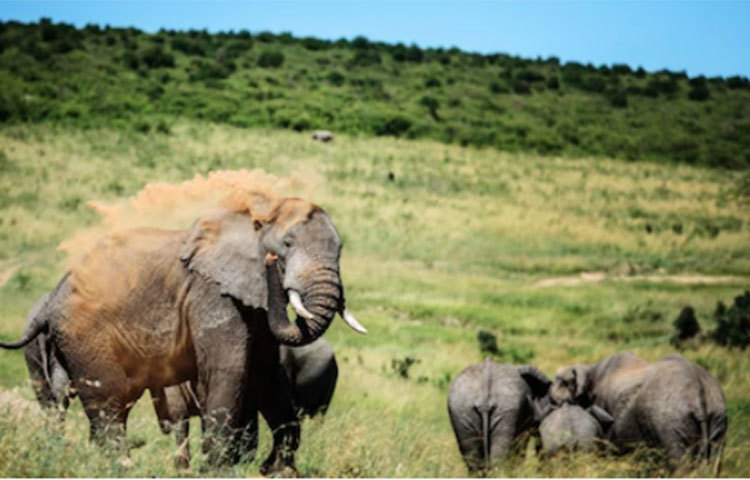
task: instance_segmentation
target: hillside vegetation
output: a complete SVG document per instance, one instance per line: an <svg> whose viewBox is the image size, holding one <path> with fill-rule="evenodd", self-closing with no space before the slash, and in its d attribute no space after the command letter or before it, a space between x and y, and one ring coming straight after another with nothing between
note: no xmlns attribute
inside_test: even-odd
<svg viewBox="0 0 750 480"><path fill-rule="evenodd" d="M205 31L144 33L134 28L113 28L90 25L82 29L44 19L34 24L0 22L0 122L54 121L87 127L109 125L142 131L168 131L176 115L243 127L275 127L302 131L320 127L346 133L432 139L453 144L494 147L507 151L523 151L549 155L596 155L634 160L669 161L745 170L750 164L750 83L746 77L688 78L684 72L649 72L622 64L595 66L571 62L562 64L555 58L531 60L502 54L483 55L452 49L429 49L372 42L363 37L333 41L244 31L210 34Z"/></svg>
<svg viewBox="0 0 750 480"><path fill-rule="evenodd" d="M181 120L170 124L170 133L137 131L110 125L85 129L52 123L0 127L0 339L17 338L33 300L54 286L67 267L57 244L100 220L85 204L90 200L111 201L128 197L153 181L179 182L210 171L260 168L279 177L299 179L300 193L329 211L343 238L342 272L349 306L371 333L359 337L337 320L325 335L337 352L341 374L327 418L305 423L297 462L302 476L367 477L451 477L467 475L446 414L448 383L467 365L482 360L476 333L482 329L498 336L498 362L535 364L550 376L562 365L595 361L615 351L630 349L651 361L678 350L670 343L674 321L685 305L692 306L704 332L716 328L717 301L728 305L750 285L750 210L736 185L741 173L669 163L631 163L599 158L569 159L447 145L436 141L340 136L331 144L321 144L293 131L239 128L205 121ZM129 420L128 440L146 444L131 451L134 467L126 468L87 444L88 423L76 400L61 437L38 416L0 398L0 476L254 476L269 447L269 432L263 430L259 459L227 470L207 470L200 452L198 422L193 422L192 449L196 457L190 472L176 472L172 464L173 440L160 432L147 394L138 402ZM717 377L727 398L729 425L722 475L750 477L750 358L744 349L723 347L707 340L687 344L682 353ZM493 474L501 476L660 476L668 473L645 450L624 456L571 455L543 461L533 454L534 444L521 441L515 454ZM33 399L21 352L1 351L0 384L22 398ZM678 473L688 476L710 474L700 470Z"/></svg>

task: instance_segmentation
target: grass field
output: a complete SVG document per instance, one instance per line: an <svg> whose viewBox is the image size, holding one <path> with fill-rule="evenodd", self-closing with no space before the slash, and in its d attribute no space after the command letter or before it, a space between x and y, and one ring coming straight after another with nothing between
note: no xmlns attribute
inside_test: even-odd
<svg viewBox="0 0 750 480"><path fill-rule="evenodd" d="M107 128L80 130L50 125L0 127L0 338L17 338L33 301L56 284L67 262L57 245L100 220L86 205L87 200L113 201L133 195L151 181L180 182L211 171L259 168L279 177L296 179L296 191L327 209L344 239L342 271L349 306L371 333L365 337L353 334L338 320L326 335L337 352L341 372L334 401L324 421L305 422L297 466L303 476L434 477L466 476L446 413L447 386L462 368L481 359L476 334L481 328L497 334L502 362L534 364L551 376L560 365L593 361L627 348L652 361L676 350L668 343L680 308L692 304L705 331L713 327L713 312L718 300L727 303L750 286L750 208L735 194L742 174L685 166L622 162L602 158L564 159L464 148L425 141L339 137L331 145L312 142L307 135L284 131L249 130L181 120L170 125L171 134L144 134ZM185 475L255 476L269 445L269 432L262 431L260 458L229 470L203 471L197 423L193 423L194 468L181 474L172 467L173 440L159 432L147 394L137 405L129 421L129 439L146 441L131 453L134 466L126 469L87 444L88 424L77 402L71 410L62 439L41 419L10 404L0 407L0 476L168 476ZM721 383L728 403L729 427L723 476L750 477L750 359L746 351L730 350L704 341L681 352L707 368ZM620 457L571 456L542 461L520 449L496 474L503 476L657 476L667 474L643 452ZM33 400L21 352L0 352L0 385ZM403 378L391 365L408 357L418 360Z"/></svg>

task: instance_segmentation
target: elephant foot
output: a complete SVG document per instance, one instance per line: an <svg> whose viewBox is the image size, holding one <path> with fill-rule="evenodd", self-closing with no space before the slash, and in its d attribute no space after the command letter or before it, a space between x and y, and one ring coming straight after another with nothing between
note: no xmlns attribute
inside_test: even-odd
<svg viewBox="0 0 750 480"><path fill-rule="evenodd" d="M275 455L272 453L270 457L261 465L259 470L262 475L274 478L299 478L299 473L293 464L293 460L285 459L280 455Z"/></svg>

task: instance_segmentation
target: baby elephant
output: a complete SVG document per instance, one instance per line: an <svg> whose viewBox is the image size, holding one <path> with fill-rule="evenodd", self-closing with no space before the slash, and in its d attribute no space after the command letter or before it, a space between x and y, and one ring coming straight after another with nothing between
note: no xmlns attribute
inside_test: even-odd
<svg viewBox="0 0 750 480"><path fill-rule="evenodd" d="M338 375L338 368L332 347L324 338L319 339L305 346L299 347L279 346L279 355L281 370L284 374L289 387L292 405L299 417L326 413L334 392ZM200 415L200 403L191 384L187 382L181 384L165 388L163 398L154 398L154 406L162 431L169 434L174 429L177 448L177 468L188 468L190 459L188 443L189 433L189 417ZM243 440L249 453L257 450L258 434L257 414L255 408L248 407L246 427ZM251 395L263 395L263 387L257 389ZM268 421L268 413L264 408L259 409Z"/></svg>
<svg viewBox="0 0 750 480"><path fill-rule="evenodd" d="M724 396L718 382L702 368L679 355L670 355L655 362L648 362L629 352L621 352L610 356L593 365L577 365L560 369L550 390L550 397L556 403L573 402L583 406L593 403L611 413L614 422L606 437L621 449L627 449L639 442L664 450L673 466L685 456L715 460L714 468L717 475L727 424Z"/></svg>
<svg viewBox="0 0 750 480"><path fill-rule="evenodd" d="M564 449L571 451L575 450L588 451L592 450L596 443L597 439L602 438L613 421L612 417L604 410L594 405L586 409L579 406L566 403L555 409L543 419L539 427L542 444L542 454L546 457L551 456Z"/></svg>
<svg viewBox="0 0 750 480"><path fill-rule="evenodd" d="M452 382L448 397L448 413L462 455L470 472L474 473L493 467L508 454L513 441L518 435L539 422L543 418L549 407L547 396L550 381L542 372L531 366L501 365L487 359L480 363L467 367Z"/></svg>

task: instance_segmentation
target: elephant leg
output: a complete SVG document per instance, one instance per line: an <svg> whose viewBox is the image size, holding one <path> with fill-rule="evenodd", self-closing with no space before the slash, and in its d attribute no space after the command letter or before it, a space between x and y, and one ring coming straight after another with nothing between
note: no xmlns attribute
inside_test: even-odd
<svg viewBox="0 0 750 480"><path fill-rule="evenodd" d="M175 427L176 457L175 463L178 470L185 470L189 468L190 462L189 439L189 419L187 418L179 421Z"/></svg>
<svg viewBox="0 0 750 480"><path fill-rule="evenodd" d="M481 415L474 408L462 409L449 410L449 416L459 448L459 450L467 466L468 470L472 473L482 470L485 466L485 451L484 438L482 431Z"/></svg>
<svg viewBox="0 0 750 480"><path fill-rule="evenodd" d="M202 418L203 430L203 450L208 456L209 465L222 465L234 463L238 455L242 433L242 416L241 403L244 372L240 371L228 372L223 370L221 378L215 378L208 384L208 393Z"/></svg>
<svg viewBox="0 0 750 480"><path fill-rule="evenodd" d="M260 467L260 471L263 475L286 476L299 476L293 461L295 453L299 446L300 434L300 426L292 404L289 386L282 369L278 368L261 383L260 394L256 396L260 412L268 424L273 436L273 448L269 455Z"/></svg>

